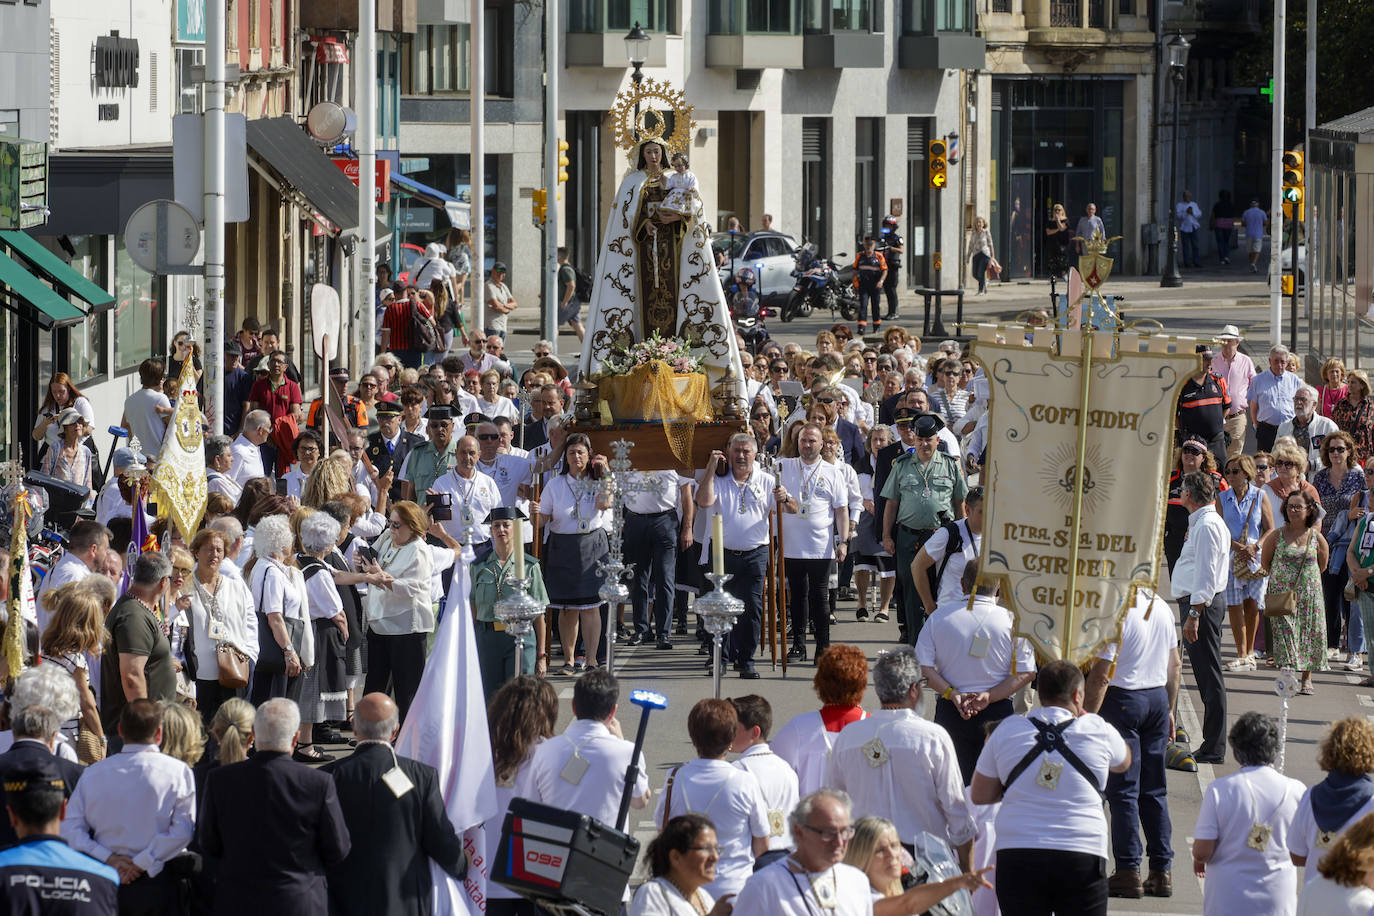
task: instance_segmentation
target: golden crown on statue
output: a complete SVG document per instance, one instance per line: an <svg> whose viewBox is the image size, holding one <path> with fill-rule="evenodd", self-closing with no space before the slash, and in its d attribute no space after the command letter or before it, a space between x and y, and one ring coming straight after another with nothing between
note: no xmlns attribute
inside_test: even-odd
<svg viewBox="0 0 1374 916"><path fill-rule="evenodd" d="M653 140L663 143L670 155L688 150L692 129L697 125L693 118L693 106L686 103L683 91L674 89L667 81L647 79L619 93L610 113L614 142L623 150L633 153L644 141ZM672 131L668 131L668 113L672 114Z"/></svg>

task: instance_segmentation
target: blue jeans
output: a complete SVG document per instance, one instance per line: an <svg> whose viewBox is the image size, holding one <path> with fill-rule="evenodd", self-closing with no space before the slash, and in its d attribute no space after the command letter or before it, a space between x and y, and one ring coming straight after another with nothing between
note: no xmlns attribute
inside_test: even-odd
<svg viewBox="0 0 1374 916"><path fill-rule="evenodd" d="M1110 811L1112 846L1118 870L1139 870L1142 857L1140 830L1144 831L1150 871L1169 871L1172 862L1171 825L1167 802L1165 751L1168 740L1169 711L1166 687L1159 687L1136 690L1108 687L1099 714L1117 729L1131 752L1131 765L1125 773L1109 773L1106 790Z"/></svg>
<svg viewBox="0 0 1374 916"><path fill-rule="evenodd" d="M656 632L658 639L667 639L669 635L668 621L673 607L678 537L678 521L673 511L644 515L629 512L625 514L623 530L624 558L634 569L629 585L635 633L643 639L650 639ZM654 611L652 625L648 616L649 597L653 599Z"/></svg>
<svg viewBox="0 0 1374 916"><path fill-rule="evenodd" d="M1219 260L1229 260L1232 247L1232 234L1233 230L1225 229L1213 229Z"/></svg>
<svg viewBox="0 0 1374 916"><path fill-rule="evenodd" d="M1195 265L1199 263L1196 231L1190 232L1179 231L1181 252L1182 266Z"/></svg>

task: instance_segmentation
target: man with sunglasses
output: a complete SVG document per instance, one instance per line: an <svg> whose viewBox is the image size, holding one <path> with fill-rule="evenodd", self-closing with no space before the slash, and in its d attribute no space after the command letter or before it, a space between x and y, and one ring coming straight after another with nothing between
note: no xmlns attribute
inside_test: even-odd
<svg viewBox="0 0 1374 916"><path fill-rule="evenodd" d="M1324 467L1321 457L1321 447L1325 437L1337 431L1337 424L1330 418L1317 413L1318 393L1312 386L1304 384L1293 397L1294 416L1280 425L1276 437L1291 436L1308 456L1309 478Z"/></svg>
<svg viewBox="0 0 1374 916"><path fill-rule="evenodd" d="M1224 425L1231 403L1225 383L1211 371L1213 352L1209 344L1196 344L1196 352L1202 359L1202 368L1187 380L1180 393L1176 414L1176 430L1180 440L1190 436L1199 436L1216 458L1218 466L1224 465L1227 459L1227 449Z"/></svg>
<svg viewBox="0 0 1374 916"><path fill-rule="evenodd" d="M453 437L454 422L452 408L446 405L436 405L429 408L426 415L429 441L411 450L407 456L399 473L405 498L414 501L418 495L422 498L438 478L451 470L456 463L456 442Z"/></svg>

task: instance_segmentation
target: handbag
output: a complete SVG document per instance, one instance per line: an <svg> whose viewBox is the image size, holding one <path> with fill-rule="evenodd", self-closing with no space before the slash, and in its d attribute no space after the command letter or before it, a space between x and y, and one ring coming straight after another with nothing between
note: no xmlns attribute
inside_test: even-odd
<svg viewBox="0 0 1374 916"><path fill-rule="evenodd" d="M255 670L265 675L286 675L286 664L283 648L277 644L264 613L258 609L257 614L260 651ZM306 622L296 618L287 618L282 615L291 645L299 654ZM260 608L262 603L261 591L255 597L255 607ZM265 570L263 578L265 582L267 572Z"/></svg>
<svg viewBox="0 0 1374 916"><path fill-rule="evenodd" d="M1237 581L1251 581L1267 577L1269 571L1264 569L1258 553L1253 560L1248 560L1233 550L1232 557L1232 571ZM1259 500L1264 498L1256 488L1256 497L1251 514L1259 510ZM1248 528L1248 517L1244 527ZM1252 542L1246 540L1247 546Z"/></svg>
<svg viewBox="0 0 1374 916"><path fill-rule="evenodd" d="M994 280L999 280L1002 271L1002 267L996 258L990 258L986 270L987 278Z"/></svg>
<svg viewBox="0 0 1374 916"><path fill-rule="evenodd" d="M1264 617L1281 617L1294 615L1297 607L1296 591L1291 589L1268 589L1265 595ZM1312 533L1308 531L1307 546L1304 550L1305 557L1307 548L1311 546ZM1280 532L1279 537L1283 537Z"/></svg>
<svg viewBox="0 0 1374 916"><path fill-rule="evenodd" d="M216 657L218 665L218 682L220 686L231 689L239 689L247 686L249 681L249 669L250 661L247 655L234 646L226 642L219 642L216 647Z"/></svg>
<svg viewBox="0 0 1374 916"><path fill-rule="evenodd" d="M104 759L106 754L106 744L102 736L88 728L82 721L78 726L78 734L75 744L75 748L79 762L88 766Z"/></svg>

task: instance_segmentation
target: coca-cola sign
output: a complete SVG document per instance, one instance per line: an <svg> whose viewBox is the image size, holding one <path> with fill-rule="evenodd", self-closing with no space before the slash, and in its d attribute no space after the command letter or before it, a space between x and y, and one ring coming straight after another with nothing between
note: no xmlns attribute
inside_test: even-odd
<svg viewBox="0 0 1374 916"><path fill-rule="evenodd" d="M375 160L375 202L380 203L388 203L391 199L389 180L390 176L390 160L379 158ZM359 160L345 157L330 157L332 161L356 187L360 184Z"/></svg>

